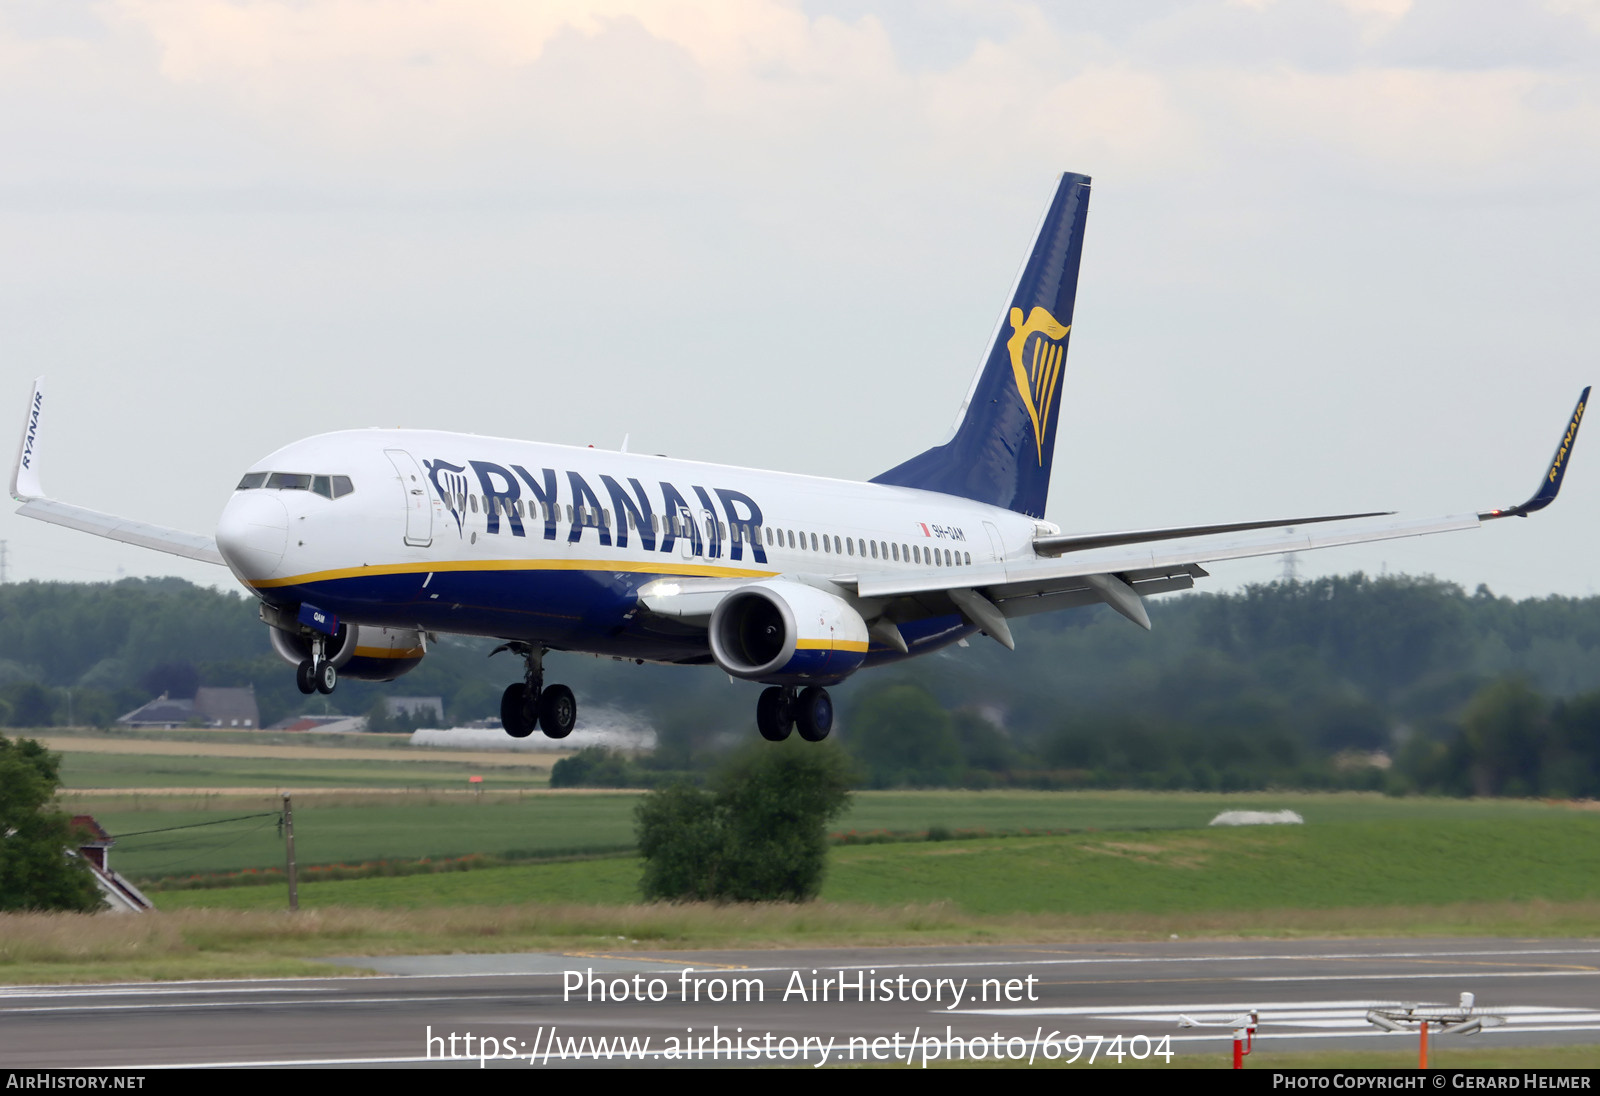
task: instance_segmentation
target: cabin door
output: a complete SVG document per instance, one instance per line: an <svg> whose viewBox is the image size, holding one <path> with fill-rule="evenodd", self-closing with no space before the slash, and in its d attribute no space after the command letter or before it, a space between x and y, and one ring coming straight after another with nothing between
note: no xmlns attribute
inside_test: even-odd
<svg viewBox="0 0 1600 1096"><path fill-rule="evenodd" d="M432 509L429 499L426 482L421 469L409 452L398 449L391 449L384 452L396 469L403 490L406 509L406 525L404 541L407 545L422 547L431 545L432 535Z"/></svg>

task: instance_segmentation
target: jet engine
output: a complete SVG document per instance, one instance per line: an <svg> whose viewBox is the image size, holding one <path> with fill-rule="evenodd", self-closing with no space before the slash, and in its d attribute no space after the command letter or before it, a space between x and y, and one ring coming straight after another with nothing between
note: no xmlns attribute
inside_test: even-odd
<svg viewBox="0 0 1600 1096"><path fill-rule="evenodd" d="M326 655L341 677L369 681L391 681L414 669L424 657L425 647L421 636L416 630L344 623L327 645ZM288 663L297 666L312 656L310 637L269 624L269 636L275 652Z"/></svg>
<svg viewBox="0 0 1600 1096"><path fill-rule="evenodd" d="M787 580L775 579L742 586L723 597L712 612L709 633L712 654L718 666L733 676L773 684L836 684L861 666L868 648L868 629L863 619L846 600L809 586Z"/></svg>

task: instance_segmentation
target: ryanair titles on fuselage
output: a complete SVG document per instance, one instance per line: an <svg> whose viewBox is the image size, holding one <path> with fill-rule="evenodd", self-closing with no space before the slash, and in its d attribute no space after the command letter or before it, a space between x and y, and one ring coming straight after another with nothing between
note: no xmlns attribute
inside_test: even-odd
<svg viewBox="0 0 1600 1096"><path fill-rule="evenodd" d="M668 481L658 481L652 493L635 477L628 477L626 487L610 474L598 475L607 502L580 472L541 468L536 475L523 467L470 459L464 466L441 460L423 461L433 485L462 532L469 509L474 512L482 499L488 534L500 534L503 521L513 537L529 536L528 526L542 524L544 540L557 540L560 506L570 506L573 512L566 540L576 544L586 529L594 529L602 546L627 548L635 536L642 551L674 552L679 538L688 538L693 555L743 560L747 547L752 562L766 564L767 553L751 531L765 523L757 501L739 490L691 485L689 495ZM600 520L603 510L615 514L615 522ZM520 503L527 498L527 524ZM563 477L568 485L564 496L561 484ZM724 520L728 536L724 546Z"/></svg>

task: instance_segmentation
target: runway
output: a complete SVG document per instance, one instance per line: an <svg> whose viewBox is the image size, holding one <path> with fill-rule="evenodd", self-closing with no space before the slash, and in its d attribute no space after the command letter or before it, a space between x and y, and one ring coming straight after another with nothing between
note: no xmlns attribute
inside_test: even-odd
<svg viewBox="0 0 1600 1096"><path fill-rule="evenodd" d="M1381 1033L1364 1019L1368 1007L1404 1002L1455 1005L1462 990L1475 993L1478 1008L1506 1021L1481 1035L1434 1040L1434 1057L1443 1065L1457 1046L1600 1042L1600 942L1433 939L1372 941L1166 942L1125 944L679 952L614 949L563 954L435 956L339 960L384 972L374 977L0 988L0 1066L13 1068L309 1065L507 1067L900 1063L1006 1058L1039 1064L1113 1054L1181 1065L1186 1054L1227 1051L1232 1035L1228 1027L1179 1027L1179 1016L1219 1024L1254 1008L1262 1048L1412 1047L1416 1036Z"/></svg>

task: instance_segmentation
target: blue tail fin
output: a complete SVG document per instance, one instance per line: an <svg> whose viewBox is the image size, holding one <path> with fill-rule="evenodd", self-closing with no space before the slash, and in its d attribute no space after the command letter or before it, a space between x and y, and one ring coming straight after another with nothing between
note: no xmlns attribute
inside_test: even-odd
<svg viewBox="0 0 1600 1096"><path fill-rule="evenodd" d="M1061 380L1072 321L1090 189L1090 177L1063 173L996 332L948 442L927 451L874 478L872 482L941 492L1001 506L1035 517L1043 517L1047 497L1061 393Z"/></svg>

